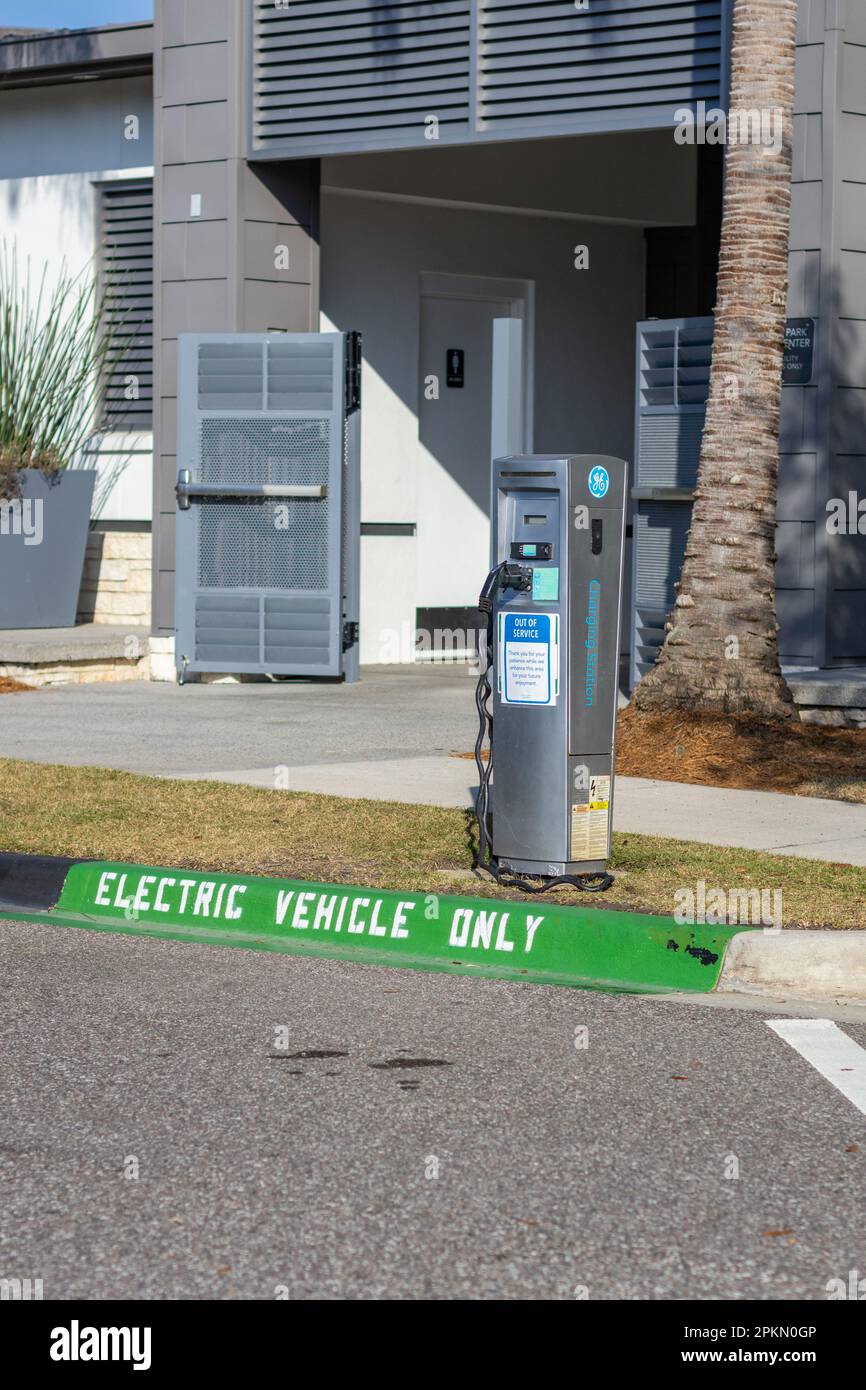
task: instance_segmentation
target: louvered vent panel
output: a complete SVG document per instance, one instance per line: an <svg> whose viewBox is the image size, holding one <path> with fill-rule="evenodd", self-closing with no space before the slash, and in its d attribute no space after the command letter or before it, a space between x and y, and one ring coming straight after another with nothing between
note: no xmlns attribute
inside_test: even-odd
<svg viewBox="0 0 866 1390"><path fill-rule="evenodd" d="M634 569L632 624L631 680L634 685L652 665L664 636L664 623L675 602L675 585L680 576L693 506L688 498L696 483L709 386L714 320L710 317L671 320L651 320L637 325L636 384L635 510L633 521Z"/></svg>
<svg viewBox="0 0 866 1390"><path fill-rule="evenodd" d="M637 410L638 418L635 482L639 486L693 487L696 479L708 391L713 332L713 318L650 322L638 326Z"/></svg>
<svg viewBox="0 0 866 1390"><path fill-rule="evenodd" d="M641 486L659 486L685 488L693 488L696 480L704 422L704 412L686 414L660 414L643 416L640 421L639 438L639 478Z"/></svg>
<svg viewBox="0 0 866 1390"><path fill-rule="evenodd" d="M437 116L441 132L469 129L470 0L342 0L338 5L320 0L292 0L287 8L277 8L271 0L256 0L254 50L254 149L263 152L282 145L294 152L384 147L396 144L425 144L425 117Z"/></svg>
<svg viewBox="0 0 866 1390"><path fill-rule="evenodd" d="M200 345L198 351L198 405L200 410L259 410L263 408L264 350L262 344L208 342Z"/></svg>
<svg viewBox="0 0 866 1390"><path fill-rule="evenodd" d="M329 659L331 604L327 597L265 597L264 602L263 630L265 662L272 665L285 665L300 663L326 665Z"/></svg>
<svg viewBox="0 0 866 1390"><path fill-rule="evenodd" d="M333 349L330 343L308 345L288 342L268 345L268 409L292 411L317 410L329 412L333 409L334 382L333 373Z"/></svg>
<svg viewBox="0 0 866 1390"><path fill-rule="evenodd" d="M195 598L195 660L202 662L227 662L227 670L238 664L243 665L258 663L260 659L260 599L258 595L213 595L198 593Z"/></svg>
<svg viewBox="0 0 866 1390"><path fill-rule="evenodd" d="M152 179L133 182L122 181L102 186L99 197L100 216L101 264L107 319L113 338L109 372L104 386L104 418L107 429L149 431L152 427L153 377L153 192Z"/></svg>
<svg viewBox="0 0 866 1390"><path fill-rule="evenodd" d="M673 606L675 598L674 586L680 575L691 518L691 504L643 501L638 504L634 519L634 537L639 557L635 590L636 607L655 609L666 615Z"/></svg>
<svg viewBox="0 0 866 1390"><path fill-rule="evenodd" d="M711 105L721 98L722 0L669 0L666 4L644 0L591 0L586 9L577 9L573 0L479 0L480 28L479 115L482 128L514 129L535 121L610 121L613 115L626 119L656 117L659 125L671 124L675 108L702 98Z"/></svg>

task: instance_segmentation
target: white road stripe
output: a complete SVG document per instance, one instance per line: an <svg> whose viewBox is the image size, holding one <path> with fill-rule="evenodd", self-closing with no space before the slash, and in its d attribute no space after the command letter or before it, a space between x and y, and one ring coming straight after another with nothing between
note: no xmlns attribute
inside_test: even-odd
<svg viewBox="0 0 866 1390"><path fill-rule="evenodd" d="M767 1025L802 1056L864 1114L866 1114L866 1050L853 1041L832 1020L816 1018L793 1019L767 1020Z"/></svg>

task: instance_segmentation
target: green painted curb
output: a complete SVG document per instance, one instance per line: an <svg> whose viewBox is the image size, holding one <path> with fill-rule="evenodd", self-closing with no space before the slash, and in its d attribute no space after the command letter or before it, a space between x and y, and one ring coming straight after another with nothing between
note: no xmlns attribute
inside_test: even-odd
<svg viewBox="0 0 866 1390"><path fill-rule="evenodd" d="M727 944L741 927L677 925L671 918L593 908L569 907L546 901L524 902L391 892L354 887L108 863L82 863L71 866L56 905L45 913L3 911L3 917L52 922L57 925L394 966L625 992L711 991L718 981Z"/></svg>

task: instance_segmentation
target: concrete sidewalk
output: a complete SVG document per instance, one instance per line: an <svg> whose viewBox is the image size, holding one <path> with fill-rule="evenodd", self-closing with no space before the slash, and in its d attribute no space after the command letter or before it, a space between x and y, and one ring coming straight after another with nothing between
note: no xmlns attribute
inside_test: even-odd
<svg viewBox="0 0 866 1390"><path fill-rule="evenodd" d="M758 850L804 858L866 866L866 807L834 801L744 790L724 789L622 776L615 781L614 826L616 830ZM478 784L473 760L453 757L421 756L377 761L361 761L297 766L280 770L278 785L285 790L457 807L472 806ZM180 774L200 780L214 780L274 788L276 780L274 767L212 774Z"/></svg>
<svg viewBox="0 0 866 1390"><path fill-rule="evenodd" d="M143 681L105 685L72 685L2 698L2 755L54 764L91 765L154 775L239 782L257 786L458 807L471 805L477 778L473 760L453 755L472 750L477 731L473 678L465 664L368 668L356 685L292 683L172 686ZM615 794L616 829L866 866L866 806L778 794L712 788L621 777Z"/></svg>

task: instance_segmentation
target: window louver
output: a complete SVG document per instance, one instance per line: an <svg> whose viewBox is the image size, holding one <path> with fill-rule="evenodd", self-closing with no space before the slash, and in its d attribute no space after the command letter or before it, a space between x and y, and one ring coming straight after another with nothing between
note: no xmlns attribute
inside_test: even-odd
<svg viewBox="0 0 866 1390"><path fill-rule="evenodd" d="M250 0L254 5L253 75L254 105L252 154L266 157L429 146L424 119L437 116L440 140L450 143L585 130L671 125L675 110L705 100L709 108L721 101L725 0L593 0L581 11L572 0L392 0L294 0L284 9L267 0Z"/></svg>
<svg viewBox="0 0 866 1390"><path fill-rule="evenodd" d="M286 143L299 152L312 147L317 151L425 142L425 117L435 115L442 129L468 128L469 110L470 0L399 0L395 4L374 0L346 0L338 6L318 0L293 0L288 9L277 9L271 0L256 0L254 146L260 150Z"/></svg>
<svg viewBox="0 0 866 1390"><path fill-rule="evenodd" d="M114 347L104 390L104 422L107 429L130 431L149 431L152 427L153 377L153 185L150 179L105 185L100 188L101 264L107 319L113 333Z"/></svg>
<svg viewBox="0 0 866 1390"><path fill-rule="evenodd" d="M534 119L559 120L657 115L662 123L670 121L677 106L702 98L712 104L720 90L721 0L671 0L667 3L652 3L648 0L592 0L585 11L577 11L572 0L481 0L481 60L479 82L479 118L486 128L509 129Z"/></svg>

